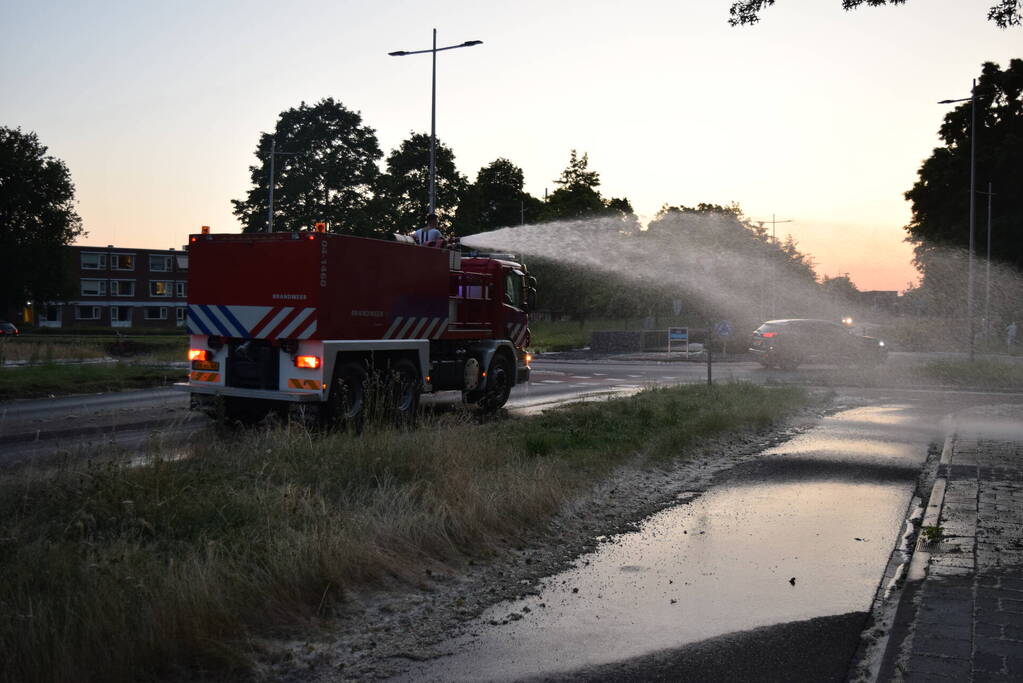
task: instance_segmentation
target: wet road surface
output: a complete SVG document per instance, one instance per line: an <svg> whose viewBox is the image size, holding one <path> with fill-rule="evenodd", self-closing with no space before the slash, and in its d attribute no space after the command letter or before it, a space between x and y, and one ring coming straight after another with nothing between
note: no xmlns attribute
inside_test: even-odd
<svg viewBox="0 0 1023 683"><path fill-rule="evenodd" d="M761 629L758 638L788 643L772 656L781 679L796 671L813 672L812 680L822 680L820 668L807 668L807 647L832 654L832 664L844 675L865 617L905 519L930 443L943 435L942 416L921 405L901 403L842 410L818 426L762 454L759 458L732 470L709 491L689 493L680 503L645 520L637 531L610 538L595 552L579 558L574 569L543 580L538 594L491 608L460 638L437 648L454 654L414 667L406 680L503 680L618 677L656 679L666 662L686 660L680 653L713 652L725 679L744 665L759 667L760 678L772 678L764 663L750 662L751 629Z"/></svg>

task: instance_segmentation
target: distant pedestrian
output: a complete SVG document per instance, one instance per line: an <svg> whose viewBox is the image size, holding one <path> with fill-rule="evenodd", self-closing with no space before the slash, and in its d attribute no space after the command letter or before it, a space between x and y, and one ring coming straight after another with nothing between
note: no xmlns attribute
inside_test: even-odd
<svg viewBox="0 0 1023 683"><path fill-rule="evenodd" d="M423 227L415 231L413 237L416 243L425 246L440 246L443 241L443 236L437 227L438 221L435 213L430 213L426 218L426 222Z"/></svg>
<svg viewBox="0 0 1023 683"><path fill-rule="evenodd" d="M1011 355L1013 346L1016 344L1018 331L1017 322L1013 321L1007 326L1006 333L1007 350Z"/></svg>

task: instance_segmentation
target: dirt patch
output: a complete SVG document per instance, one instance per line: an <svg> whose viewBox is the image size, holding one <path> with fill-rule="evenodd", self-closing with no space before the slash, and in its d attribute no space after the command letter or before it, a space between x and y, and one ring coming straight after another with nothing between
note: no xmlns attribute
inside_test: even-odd
<svg viewBox="0 0 1023 683"><path fill-rule="evenodd" d="M258 663L257 676L274 680L314 682L384 678L403 673L410 663L444 655L438 646L461 633L483 611L497 602L538 594L538 580L569 567L574 560L613 535L635 529L640 521L658 511L700 495L736 466L754 460L760 452L818 424L822 416L851 406L844 405L802 414L776 430L742 433L704 443L693 457L681 463L652 466L638 461L619 468L614 475L565 507L545 529L522 539L507 539L487 557L467 557L459 564L426 563L412 570L413 581L395 579L388 585L347 595L338 611L308 625L308 630L277 639L266 638L252 644Z"/></svg>

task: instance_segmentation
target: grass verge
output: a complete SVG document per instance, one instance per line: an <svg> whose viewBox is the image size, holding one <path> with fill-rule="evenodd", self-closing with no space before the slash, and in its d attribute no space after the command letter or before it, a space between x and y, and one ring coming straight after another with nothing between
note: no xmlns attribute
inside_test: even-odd
<svg viewBox="0 0 1023 683"><path fill-rule="evenodd" d="M15 339L0 340L0 362L19 361L35 364L63 360L83 360L109 357L124 358L129 357L139 361L150 362L180 361L185 359L188 346L188 338L182 334L170 336L64 336L60 337L24 335Z"/></svg>
<svg viewBox="0 0 1023 683"><path fill-rule="evenodd" d="M1023 363L990 359L978 358L972 361L965 359L947 359L931 360L913 369L920 378L947 384L985 388L1010 389L1023 389Z"/></svg>
<svg viewBox="0 0 1023 683"><path fill-rule="evenodd" d="M156 386L182 380L187 371L126 364L93 363L89 364L49 364L20 367L9 367L0 369L0 401L54 395L115 391Z"/></svg>
<svg viewBox="0 0 1023 683"><path fill-rule="evenodd" d="M690 457L700 440L771 425L804 407L810 399L801 389L719 384L650 390L628 399L578 404L535 417L477 425L462 422L429 424L414 432L370 428L361 439L339 434L319 436L294 428L249 432L223 439L203 439L184 454L156 451L150 465L131 468L113 461L70 462L54 470L24 469L0 479L0 653L0 679L7 681L132 680L199 669L220 673L246 668L247 636L300 621L328 609L351 588L390 577L411 577L425 563L487 554L500 540L537 532L566 502L621 465Z"/></svg>

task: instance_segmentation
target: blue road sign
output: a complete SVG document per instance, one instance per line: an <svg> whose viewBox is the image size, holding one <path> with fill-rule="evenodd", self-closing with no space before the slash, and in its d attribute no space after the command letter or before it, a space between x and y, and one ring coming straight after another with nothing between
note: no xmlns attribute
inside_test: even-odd
<svg viewBox="0 0 1023 683"><path fill-rule="evenodd" d="M726 338L731 337L733 333L732 324L728 321L720 321L716 323L714 330L714 334L719 337Z"/></svg>

